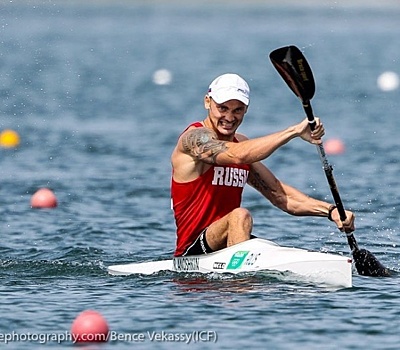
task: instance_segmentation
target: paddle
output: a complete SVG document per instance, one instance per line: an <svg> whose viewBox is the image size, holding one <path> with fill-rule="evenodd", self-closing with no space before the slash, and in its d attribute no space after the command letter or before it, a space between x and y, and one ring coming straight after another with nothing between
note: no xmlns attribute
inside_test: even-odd
<svg viewBox="0 0 400 350"><path fill-rule="evenodd" d="M275 50L270 53L270 60L274 66L290 88L301 101L305 112L307 116L311 130L314 130L316 125L310 101L314 95L315 91L315 84L313 75L310 66L301 51L296 46L287 46ZM351 250L357 271L360 275L373 276L390 276L389 270L382 265L372 253L364 249L359 249L353 233L347 233L347 240ZM322 143L317 148L330 189L342 221L346 220L346 214L333 174L333 169L327 159Z"/></svg>

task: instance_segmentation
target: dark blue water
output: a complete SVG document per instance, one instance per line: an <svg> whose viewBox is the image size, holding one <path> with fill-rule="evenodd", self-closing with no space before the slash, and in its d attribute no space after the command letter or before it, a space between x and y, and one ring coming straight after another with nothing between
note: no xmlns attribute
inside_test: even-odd
<svg viewBox="0 0 400 350"><path fill-rule="evenodd" d="M400 8L397 4L376 6L328 4L289 5L257 2L193 2L174 3L108 2L90 3L41 1L35 2L3 1L0 5L0 130L11 128L22 137L19 149L0 149L0 296L0 342L7 333L22 337L30 332L36 340L10 342L7 349L30 349L72 347L71 342L42 344L38 337L66 334L79 311L92 308L104 314L112 330L121 335L144 334L145 342L113 341L98 348L132 348L179 349L188 347L184 341L151 341L148 333L186 334L209 332L218 339L205 337L193 346L203 349L261 348L276 349L397 349L400 323L399 252L399 90L384 92L377 87L376 78L385 71L400 72ZM345 206L357 214L356 237L360 246L371 250L395 275L387 279L354 276L354 288L334 291L302 283L291 283L264 276L223 277L183 276L167 273L151 276L111 277L105 268L112 264L170 257L174 247L174 227L169 198L170 167L169 157L178 135L188 123L204 118L202 98L212 78L226 72L237 72L249 81L252 91L251 107L241 131L251 138L282 129L303 119L302 106L269 63L268 54L275 48L293 43L304 50L314 72L317 88L312 107L325 123L327 138L340 137L346 145L346 153L330 158ZM272 207L253 190L247 188L243 202L254 214L256 234L281 244L350 255L344 236L326 219L290 217ZM280 179L315 197L332 200L315 147L295 140L265 161ZM60 203L54 210L31 210L30 197L40 187L52 187ZM172 74L171 82L163 86L153 82L153 73L164 68Z"/></svg>

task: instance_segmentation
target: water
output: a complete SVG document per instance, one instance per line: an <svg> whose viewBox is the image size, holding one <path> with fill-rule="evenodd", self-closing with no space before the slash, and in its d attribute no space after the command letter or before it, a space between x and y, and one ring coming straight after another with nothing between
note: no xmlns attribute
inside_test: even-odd
<svg viewBox="0 0 400 350"><path fill-rule="evenodd" d="M150 341L151 332L186 335L205 331L214 336L191 345L203 349L264 348L273 349L398 349L399 307L398 247L399 243L399 90L384 92L377 88L376 79L383 71L399 71L400 48L398 42L400 7L395 3L378 6L335 2L299 6L292 3L232 2L149 3L143 2L4 2L0 2L0 129L11 128L19 133L23 142L17 150L0 149L0 216L1 334L48 336L67 333L76 315L87 308L100 311L117 334L144 334L145 342L111 341L98 349L154 348L187 348L185 341ZM328 137L339 137L346 143L346 154L330 157L345 206L357 212L356 236L360 247L370 249L395 275L387 279L354 276L354 288L333 291L304 283L293 283L266 276L214 277L186 276L164 273L154 276L110 277L105 270L108 265L169 257L174 249L174 222L169 208L170 154L178 135L188 123L204 118L202 99L208 83L221 72L238 72L248 80L252 89L251 107L241 131L252 138L281 129L304 118L301 105L269 63L268 52L291 43L303 49L312 67L318 87L312 105L324 121ZM350 254L345 238L325 219L289 217L264 201L254 190L246 189L243 203L254 213L255 233L283 245ZM332 200L315 148L296 139L265 161L278 177L315 197ZM29 203L32 193L44 186L54 189L60 204L55 210L31 210ZM71 348L71 342L41 344L39 340L9 342L7 349ZM169 85L156 85L151 78L158 69L168 69L173 77Z"/></svg>

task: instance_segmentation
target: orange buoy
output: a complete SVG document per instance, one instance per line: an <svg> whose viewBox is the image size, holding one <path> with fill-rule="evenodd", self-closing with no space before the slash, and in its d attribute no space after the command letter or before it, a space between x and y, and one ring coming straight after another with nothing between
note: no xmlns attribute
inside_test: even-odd
<svg viewBox="0 0 400 350"><path fill-rule="evenodd" d="M57 199L54 193L50 189L46 188L41 188L32 195L31 200L31 207L34 208L53 208L57 207Z"/></svg>
<svg viewBox="0 0 400 350"><path fill-rule="evenodd" d="M337 155L341 154L345 152L345 146L342 140L336 138L332 138L324 142L324 145L325 153L331 155Z"/></svg>
<svg viewBox="0 0 400 350"><path fill-rule="evenodd" d="M99 312L91 310L87 310L80 313L74 321L71 328L72 339L74 343L101 342L107 342L108 338L109 328L107 322L104 318Z"/></svg>

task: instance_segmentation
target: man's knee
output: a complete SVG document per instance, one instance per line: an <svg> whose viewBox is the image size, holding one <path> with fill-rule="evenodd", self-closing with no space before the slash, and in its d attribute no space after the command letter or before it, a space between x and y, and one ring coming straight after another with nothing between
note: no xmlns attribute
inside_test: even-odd
<svg viewBox="0 0 400 350"><path fill-rule="evenodd" d="M245 208L240 208L233 209L232 214L236 221L237 220L248 223L248 224L252 224L252 216L250 212L250 211Z"/></svg>

